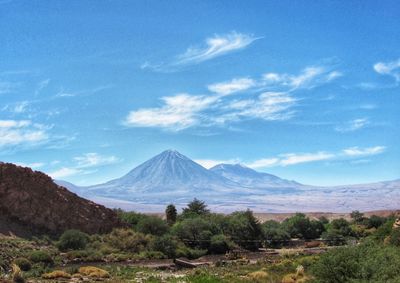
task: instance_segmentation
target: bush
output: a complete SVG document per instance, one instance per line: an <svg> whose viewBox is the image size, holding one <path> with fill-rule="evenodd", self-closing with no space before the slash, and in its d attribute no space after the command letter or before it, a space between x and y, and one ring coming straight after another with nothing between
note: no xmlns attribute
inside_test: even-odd
<svg viewBox="0 0 400 283"><path fill-rule="evenodd" d="M290 240L290 236L288 232L284 230L278 222L271 220L262 224L263 232L263 236L264 240L268 243L268 246L275 248L283 246L286 243Z"/></svg>
<svg viewBox="0 0 400 283"><path fill-rule="evenodd" d="M86 246L89 240L89 236L85 233L81 232L77 230L66 230L62 235L59 240L57 244L57 246L60 251L75 250L80 250L85 249Z"/></svg>
<svg viewBox="0 0 400 283"><path fill-rule="evenodd" d="M53 265L54 262L51 256L45 251L39 250L35 250L37 251L32 251L29 257L32 262L35 263L42 263L46 265Z"/></svg>
<svg viewBox="0 0 400 283"><path fill-rule="evenodd" d="M14 260L14 263L23 271L29 271L31 268L31 263L28 259L24 258L18 258Z"/></svg>
<svg viewBox="0 0 400 283"><path fill-rule="evenodd" d="M341 235L345 237L347 236L351 236L352 234L352 230L348 221L342 218L338 219L334 219L330 224L330 228L329 226L328 230L331 229L335 230Z"/></svg>
<svg viewBox="0 0 400 283"><path fill-rule="evenodd" d="M400 228L395 228L397 229L393 229L389 237L389 239L388 243L395 246L400 247Z"/></svg>
<svg viewBox="0 0 400 283"><path fill-rule="evenodd" d="M144 214L133 212L126 212L122 210L118 209L116 212L119 218L124 222L128 224L133 228L137 225L139 221L147 216Z"/></svg>
<svg viewBox="0 0 400 283"><path fill-rule="evenodd" d="M282 227L289 233L292 238L313 239L320 237L325 230L323 222L315 220L311 220L305 215L301 213L296 213L296 215L291 217L287 219L282 223Z"/></svg>
<svg viewBox="0 0 400 283"><path fill-rule="evenodd" d="M344 237L339 231L334 229L330 229L322 234L322 237L325 241L326 239L327 244L333 246L338 246L343 245L346 243L346 239Z"/></svg>
<svg viewBox="0 0 400 283"><path fill-rule="evenodd" d="M167 232L169 228L168 224L165 221L158 217L154 216L148 216L143 218L137 223L136 230L144 234L149 234L157 236L161 236Z"/></svg>
<svg viewBox="0 0 400 283"><path fill-rule="evenodd" d="M221 234L217 235L215 235L211 237L211 240L210 245L208 249L209 253L220 254L224 253L231 249L233 245L233 244L225 235Z"/></svg>
<svg viewBox="0 0 400 283"><path fill-rule="evenodd" d="M331 283L354 282L400 282L400 274L398 271L400 268L400 254L397 247L385 246L372 242L368 242L358 246L352 247L338 248L330 251L322 255L312 268L312 272L316 278L315 282Z"/></svg>
<svg viewBox="0 0 400 283"><path fill-rule="evenodd" d="M386 220L384 217L376 216L377 215L372 215L371 217L366 220L366 224L367 228L378 228L384 224Z"/></svg>
<svg viewBox="0 0 400 283"><path fill-rule="evenodd" d="M111 247L121 251L127 251L131 252L136 253L140 252L146 249L150 242L152 238L150 236L142 234L143 233L136 232L130 229L114 229L112 232L104 237L105 242L111 246Z"/></svg>
<svg viewBox="0 0 400 283"><path fill-rule="evenodd" d="M169 235L165 235L161 237L159 237L154 239L151 244L151 248L152 250L161 252L169 258L175 258L176 256L176 251L178 247L178 243L176 239L173 237Z"/></svg>

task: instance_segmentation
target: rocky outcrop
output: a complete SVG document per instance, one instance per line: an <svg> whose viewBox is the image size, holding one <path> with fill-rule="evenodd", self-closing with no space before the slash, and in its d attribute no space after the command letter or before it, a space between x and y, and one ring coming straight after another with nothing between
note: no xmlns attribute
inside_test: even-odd
<svg viewBox="0 0 400 283"><path fill-rule="evenodd" d="M103 206L79 197L65 188L55 184L51 178L45 174L31 169L18 166L8 163L0 163L0 233L29 234L45 233L57 235L68 229L77 229L90 234L97 233L104 233L109 231L114 227L122 225L113 211Z"/></svg>

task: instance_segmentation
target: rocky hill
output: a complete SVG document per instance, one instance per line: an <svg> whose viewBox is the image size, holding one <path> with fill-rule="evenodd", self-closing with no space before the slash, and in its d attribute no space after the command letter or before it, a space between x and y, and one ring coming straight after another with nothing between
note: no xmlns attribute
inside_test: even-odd
<svg viewBox="0 0 400 283"><path fill-rule="evenodd" d="M7 234L11 232L17 235L35 234L39 233L58 234L62 233L65 229L77 229L91 234L96 233L109 232L113 227L121 225L116 215L113 211L95 203L82 198L62 187L55 184L51 178L43 173L8 163L0 163L0 233Z"/></svg>

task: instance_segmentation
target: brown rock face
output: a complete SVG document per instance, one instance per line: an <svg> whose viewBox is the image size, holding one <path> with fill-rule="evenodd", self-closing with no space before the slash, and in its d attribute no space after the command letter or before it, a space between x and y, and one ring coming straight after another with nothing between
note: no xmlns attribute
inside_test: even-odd
<svg viewBox="0 0 400 283"><path fill-rule="evenodd" d="M20 167L13 164L0 162L0 233L7 233L11 232L17 235L26 234L47 233L57 235L68 229L76 229L90 234L97 233L104 233L109 231L114 227L122 225L113 211L103 206L79 197L66 189L55 184L51 178L44 173L35 171L29 168Z"/></svg>

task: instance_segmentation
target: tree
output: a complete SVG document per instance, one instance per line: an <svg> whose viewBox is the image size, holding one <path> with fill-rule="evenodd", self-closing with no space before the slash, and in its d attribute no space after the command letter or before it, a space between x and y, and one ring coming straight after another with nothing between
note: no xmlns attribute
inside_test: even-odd
<svg viewBox="0 0 400 283"><path fill-rule="evenodd" d="M183 209L182 217L185 218L190 217L194 217L209 214L210 211L207 208L207 206L204 201L201 201L196 198L194 198L187 206L187 207Z"/></svg>
<svg viewBox="0 0 400 283"><path fill-rule="evenodd" d="M295 238L312 239L318 238L325 230L323 223L317 220L310 220L305 214L299 213L295 213L297 214L285 220L282 224L285 230L289 233L291 237Z"/></svg>
<svg viewBox="0 0 400 283"><path fill-rule="evenodd" d="M338 218L340 219L334 219L330 224L330 226L328 230L332 229L337 230L337 232L341 235L345 237L347 236L351 236L352 234L352 230L348 221L342 218Z"/></svg>
<svg viewBox="0 0 400 283"><path fill-rule="evenodd" d="M368 228L378 228L385 223L386 219L383 217L378 216L374 215L371 216L371 217L366 220L367 229Z"/></svg>
<svg viewBox="0 0 400 283"><path fill-rule="evenodd" d="M232 214L229 220L229 226L228 233L232 240L240 246L246 249L250 250L254 250L258 249L261 245L262 238L263 234L261 225L250 210L243 212L236 212Z"/></svg>
<svg viewBox="0 0 400 283"><path fill-rule="evenodd" d="M270 221L267 221L262 224L263 232L263 236L268 245L269 246L274 248L283 246L286 242L290 240L290 236L289 233L282 228L279 222L272 220L268 220Z"/></svg>
<svg viewBox="0 0 400 283"><path fill-rule="evenodd" d="M364 219L364 214L357 210L353 211L352 211L350 215L354 222L358 224L362 223Z"/></svg>
<svg viewBox="0 0 400 283"><path fill-rule="evenodd" d="M165 212L166 216L167 223L170 225L172 225L176 222L177 216L177 212L176 208L173 204L169 204L167 207Z"/></svg>
<svg viewBox="0 0 400 283"><path fill-rule="evenodd" d="M211 231L211 226L209 222L204 219L200 217L193 218L188 218L178 222L172 227L172 233L178 237L184 244L192 248L208 248L210 240L213 235Z"/></svg>

